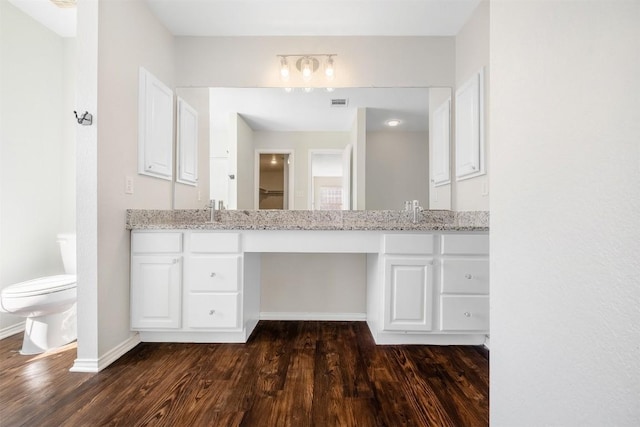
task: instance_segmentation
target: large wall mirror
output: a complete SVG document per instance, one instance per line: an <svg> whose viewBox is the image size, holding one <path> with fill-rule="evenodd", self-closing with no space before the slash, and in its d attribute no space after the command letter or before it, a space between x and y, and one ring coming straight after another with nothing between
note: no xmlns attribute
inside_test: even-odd
<svg viewBox="0 0 640 427"><path fill-rule="evenodd" d="M203 129L209 148L209 176L199 176L200 181L207 180L210 193L202 195L203 206L207 199L222 201L227 209L403 209L403 201L417 199L424 208L450 209L450 187L432 179L433 135L440 137L438 156L443 152L442 132L432 132L434 111L451 99L451 88L339 88L332 91L316 88L310 91L299 88L289 91L282 88L177 88L177 95L188 92L191 98L197 90L200 105L207 104L199 113L199 120L208 122L208 129ZM174 197L174 208L184 208L179 197Z"/></svg>

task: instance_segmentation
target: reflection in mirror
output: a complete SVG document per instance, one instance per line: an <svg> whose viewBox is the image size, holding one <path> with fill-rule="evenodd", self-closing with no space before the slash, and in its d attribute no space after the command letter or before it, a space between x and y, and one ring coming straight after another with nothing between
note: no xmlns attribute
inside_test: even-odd
<svg viewBox="0 0 640 427"><path fill-rule="evenodd" d="M339 88L332 92L317 88L308 93L299 88L287 93L283 88L203 88L208 98L210 174L210 198L223 201L228 209L261 209L260 187L269 192L270 188L261 186L259 153L289 153L289 185L277 191L288 192L288 203L282 203L285 209L317 209L322 208L345 209L402 209L404 201L417 199L424 208L432 206L429 167L429 111L438 106L432 95L450 94L450 88ZM341 177L339 186L336 179L314 183L312 153L323 151L341 153L341 173L332 172L334 178ZM332 192L333 201L321 202L318 198L321 192ZM437 198L441 201L451 200L439 186ZM390 126L392 118L400 121L397 126ZM335 202L339 188L340 202ZM448 209L443 202L438 209ZM273 200L261 205L270 207Z"/></svg>
<svg viewBox="0 0 640 427"><path fill-rule="evenodd" d="M288 152L265 152L258 150L256 153L257 169L257 190L256 195L257 199L256 204L259 209L277 209L284 210L289 209L290 197L290 192L289 188L290 184L290 175L292 155Z"/></svg>

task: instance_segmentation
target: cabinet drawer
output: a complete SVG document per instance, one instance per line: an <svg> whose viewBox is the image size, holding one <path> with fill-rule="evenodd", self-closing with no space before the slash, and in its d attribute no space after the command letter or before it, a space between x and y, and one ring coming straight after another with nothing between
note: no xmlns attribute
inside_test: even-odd
<svg viewBox="0 0 640 427"><path fill-rule="evenodd" d="M442 235L442 254L449 255L489 255L489 235L476 235L454 234Z"/></svg>
<svg viewBox="0 0 640 427"><path fill-rule="evenodd" d="M192 232L190 240L190 251L193 253L235 253L240 252L240 234L236 233L212 232Z"/></svg>
<svg viewBox="0 0 640 427"><path fill-rule="evenodd" d="M443 331L489 331L489 296L441 296L441 322L440 326Z"/></svg>
<svg viewBox="0 0 640 427"><path fill-rule="evenodd" d="M159 233L153 232L133 232L131 238L131 249L132 253L177 253L182 252L182 233L178 232L163 232Z"/></svg>
<svg viewBox="0 0 640 427"><path fill-rule="evenodd" d="M387 254L433 254L433 235L427 234L387 234L383 236L383 252Z"/></svg>
<svg viewBox="0 0 640 427"><path fill-rule="evenodd" d="M186 268L185 281L187 288L191 291L209 292L214 291L235 291L239 290L239 283L241 260L241 256L237 255L229 255L227 256L201 257L192 257L188 259L188 264Z"/></svg>
<svg viewBox="0 0 640 427"><path fill-rule="evenodd" d="M489 294L489 261L485 259L472 259L458 260L446 259L442 261L441 278L441 289L443 293Z"/></svg>
<svg viewBox="0 0 640 427"><path fill-rule="evenodd" d="M240 295L237 292L232 294L189 294L187 299L188 305L186 309L187 313L187 326L191 328L236 328L240 327L239 312Z"/></svg>

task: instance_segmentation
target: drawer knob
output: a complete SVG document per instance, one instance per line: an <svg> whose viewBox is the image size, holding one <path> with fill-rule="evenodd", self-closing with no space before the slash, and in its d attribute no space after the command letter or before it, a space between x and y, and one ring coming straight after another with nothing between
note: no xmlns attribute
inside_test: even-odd
<svg viewBox="0 0 640 427"><path fill-rule="evenodd" d="M464 312L464 316L466 317L470 317L473 315L469 312Z"/></svg>
<svg viewBox="0 0 640 427"><path fill-rule="evenodd" d="M214 272L210 273L210 277L212 277L212 278L216 276L216 274L217 273Z"/></svg>
<svg viewBox="0 0 640 427"><path fill-rule="evenodd" d="M209 315L211 315L215 314L215 309L214 311L213 309L209 311Z"/></svg>
<svg viewBox="0 0 640 427"><path fill-rule="evenodd" d="M472 275L468 273L466 275L465 273L465 278L467 279L471 279L472 277Z"/></svg>

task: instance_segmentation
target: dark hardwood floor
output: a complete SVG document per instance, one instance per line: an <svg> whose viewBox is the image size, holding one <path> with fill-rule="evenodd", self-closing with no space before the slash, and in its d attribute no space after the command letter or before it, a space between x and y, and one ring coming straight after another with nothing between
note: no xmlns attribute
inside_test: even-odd
<svg viewBox="0 0 640 427"><path fill-rule="evenodd" d="M0 426L144 426L348 426L444 426L467 427L488 425L489 354L484 348L469 346L375 346L365 322L297 322L261 321L247 344L200 344L142 343L99 374L68 373L76 354L75 344L39 356L21 356L17 352L21 344L21 334L0 341Z"/></svg>

